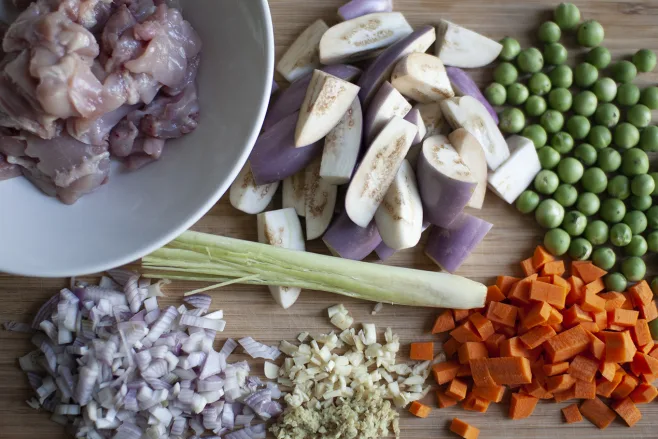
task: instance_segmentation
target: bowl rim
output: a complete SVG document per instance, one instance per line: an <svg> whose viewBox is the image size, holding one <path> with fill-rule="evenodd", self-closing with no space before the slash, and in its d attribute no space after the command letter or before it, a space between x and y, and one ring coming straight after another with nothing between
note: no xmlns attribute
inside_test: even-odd
<svg viewBox="0 0 658 439"><path fill-rule="evenodd" d="M0 273L4 273L17 276L51 278L61 278L81 276L104 272L110 269L123 266L137 261L143 257L162 247L173 240L196 223L209 212L212 207L216 204L227 191L248 159L259 134L269 104L274 70L274 41L273 26L270 8L267 0L259 0L264 14L266 45L266 65L263 88L263 93L257 114L253 117L254 125L252 131L246 141L244 150L237 159L235 166L227 176L224 182L220 185L202 206L190 214L188 218L153 242L140 248L108 261L85 267L79 270L65 271L58 269L45 269L38 272L32 271L25 271L14 268L9 270L3 269Z"/></svg>

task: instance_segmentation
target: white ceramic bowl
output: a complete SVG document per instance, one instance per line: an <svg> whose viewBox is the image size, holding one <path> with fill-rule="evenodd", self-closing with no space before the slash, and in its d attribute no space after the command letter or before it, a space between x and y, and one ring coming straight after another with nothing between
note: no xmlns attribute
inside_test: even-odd
<svg viewBox="0 0 658 439"><path fill-rule="evenodd" d="M108 184L69 207L44 195L22 178L0 182L0 271L22 275L48 277L64 277L98 272L134 261L167 243L199 220L224 194L247 159L261 126L269 99L274 57L273 32L267 0L183 0L184 17L190 21L203 39L202 63L198 79L201 113L199 126L194 132L168 145L161 160L136 172L124 172L119 165L114 167Z"/></svg>

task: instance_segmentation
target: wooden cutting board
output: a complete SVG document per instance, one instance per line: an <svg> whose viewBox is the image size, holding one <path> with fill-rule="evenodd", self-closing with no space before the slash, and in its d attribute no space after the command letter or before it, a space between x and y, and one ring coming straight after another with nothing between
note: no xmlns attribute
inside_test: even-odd
<svg viewBox="0 0 658 439"><path fill-rule="evenodd" d="M293 340L301 330L317 334L333 330L326 317L326 307L342 301L358 322L375 322L380 329L390 326L400 335L403 344L402 359L408 355L408 342L439 340L427 333L436 314L436 310L393 306L386 306L375 316L371 315L373 304L320 292L306 291L292 310L282 310L272 300L266 288L243 286L232 286L213 293L214 307L225 309L228 326L222 336L237 337L249 335L266 343L276 343L282 339ZM625 427L619 418L608 429L601 431L586 421L572 426L563 424L560 408L566 404L542 402L529 420L517 421L507 419L507 404L492 405L487 414L475 414L456 408L434 410L429 418L420 420L402 413L402 437L409 439L456 437L446 427L455 415L480 428L482 438L540 438L547 439L579 437L585 439L616 438L658 438L658 406L654 403L641 407L644 417L633 430ZM524 46L536 44L534 33L540 23L550 18L552 9L557 3L535 0L458 0L395 0L395 9L404 13L413 26L419 26L446 18L497 39L510 35L519 39ZM483 211L473 213L493 223L495 227L458 273L488 284L498 273L520 274L517 262L527 257L544 236L532 216L523 216L489 192ZM46 414L32 410L23 402L31 396L26 379L17 367L16 358L32 349L27 336L0 331L0 438L15 439L49 438L54 439L67 437L62 428L52 423ZM577 2L585 19L599 19L606 31L605 45L613 52L614 59L624 58L643 46L658 51L658 0L634 1L589 0ZM277 59L304 28L319 17L331 24L336 22L335 12L343 0L270 0L275 32ZM0 321L13 320L29 322L41 304L60 288L68 285L68 280L31 279L0 275ZM252 240L256 240L256 219L232 208L226 196L195 226L196 230ZM423 242L416 249L400 252L385 263L428 270L437 269L422 253ZM168 288L168 298L160 303L178 304L184 291L194 288L193 284L177 283ZM327 253L322 243L314 241L308 245L312 251ZM642 83L657 83L658 75L641 75ZM484 83L490 79L490 71L483 70L476 75ZM262 364L253 361L255 373L262 373ZM434 395L429 395L426 402L435 407ZM658 265L655 257L649 263L655 270ZM574 46L570 35L567 44Z"/></svg>

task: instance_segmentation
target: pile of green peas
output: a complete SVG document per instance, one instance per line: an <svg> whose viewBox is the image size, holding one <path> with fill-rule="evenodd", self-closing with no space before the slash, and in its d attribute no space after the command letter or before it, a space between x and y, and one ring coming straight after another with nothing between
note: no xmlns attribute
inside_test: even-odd
<svg viewBox="0 0 658 439"><path fill-rule="evenodd" d="M641 89L632 83L639 72L652 72L656 66L656 54L648 49L639 50L630 59L613 63L608 49L602 46L605 34L602 24L592 20L582 22L579 9L571 3L562 3L554 10L554 20L543 23L537 31L538 40L543 44L543 50L534 47L523 49L517 40L507 36L501 42L503 48L498 66L494 70L494 82L486 88L485 95L493 106L505 106L500 115L500 130L507 134L519 134L532 140L537 150L542 168L531 186L516 201L517 210L525 214L534 214L539 225L546 229L544 244L548 251L557 256L568 254L572 259L589 260L610 273L605 279L608 290L624 291L629 283L642 280L646 274L645 253L658 253L658 205L653 199L658 196L658 172L651 172L649 154L658 152L658 127L651 124L653 110L658 110L658 86ZM563 32L575 31L579 46L590 49L574 68L567 65L568 51L560 42ZM658 278L652 283L658 295Z"/></svg>

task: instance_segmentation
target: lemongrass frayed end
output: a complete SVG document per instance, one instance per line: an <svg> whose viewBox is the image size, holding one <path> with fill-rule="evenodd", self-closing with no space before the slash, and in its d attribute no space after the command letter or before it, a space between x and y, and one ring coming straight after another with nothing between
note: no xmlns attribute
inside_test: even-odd
<svg viewBox="0 0 658 439"><path fill-rule="evenodd" d="M258 279L259 275L254 274L254 275L247 276L216 284L205 287L187 292L184 295L184 297L216 289L222 288L222 287L237 283L241 283L245 281L250 280Z"/></svg>

